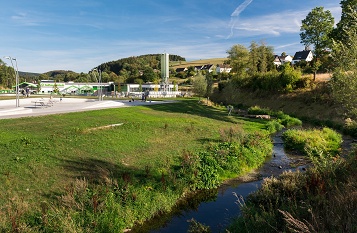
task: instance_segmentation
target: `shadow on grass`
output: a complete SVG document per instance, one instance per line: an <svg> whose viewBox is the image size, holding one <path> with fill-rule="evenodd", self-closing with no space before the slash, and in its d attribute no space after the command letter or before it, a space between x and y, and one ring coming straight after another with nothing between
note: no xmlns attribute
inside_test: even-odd
<svg viewBox="0 0 357 233"><path fill-rule="evenodd" d="M80 158L70 159L62 159L63 164L62 167L66 170L65 174L67 174L69 179L80 179L84 178L90 182L88 183L101 184L107 182L108 179L127 179L139 181L143 183L148 182L160 182L161 176L155 176L149 168L145 168L141 169L134 167L124 165L119 163L115 163L107 161L94 158Z"/></svg>
<svg viewBox="0 0 357 233"><path fill-rule="evenodd" d="M221 121L236 123L232 118L228 116L228 112L226 111L221 110L217 108L200 104L197 99L185 99L185 100L174 102L175 103L164 104L150 105L146 107L157 111L161 111L175 113L179 113L195 115L197 116L204 117Z"/></svg>

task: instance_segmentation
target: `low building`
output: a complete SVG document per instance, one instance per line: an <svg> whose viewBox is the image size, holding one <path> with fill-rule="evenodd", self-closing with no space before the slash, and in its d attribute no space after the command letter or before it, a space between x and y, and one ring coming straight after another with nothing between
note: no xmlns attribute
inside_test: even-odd
<svg viewBox="0 0 357 233"><path fill-rule="evenodd" d="M232 69L229 65L225 64L219 64L221 65L217 65L216 70L217 75L219 73L230 73Z"/></svg>
<svg viewBox="0 0 357 233"><path fill-rule="evenodd" d="M41 80L40 87L38 94L51 94L55 92L66 95L98 95L98 92L106 96L123 96L121 97L135 96L140 97L144 92L149 98L168 97L175 97L181 94L178 90L178 85L170 84L165 86L162 84L121 84L119 87L112 82L104 83L85 83L63 82L56 82L52 80Z"/></svg>

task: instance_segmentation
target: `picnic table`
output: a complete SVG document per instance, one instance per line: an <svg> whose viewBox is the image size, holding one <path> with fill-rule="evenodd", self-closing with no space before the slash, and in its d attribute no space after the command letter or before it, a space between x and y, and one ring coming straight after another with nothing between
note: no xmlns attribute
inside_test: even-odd
<svg viewBox="0 0 357 233"><path fill-rule="evenodd" d="M48 99L46 102L46 100L42 98L43 99L35 100L37 101L32 101L30 102L35 103L35 107L39 106L40 107L48 107L53 106L53 105L56 101L52 99Z"/></svg>

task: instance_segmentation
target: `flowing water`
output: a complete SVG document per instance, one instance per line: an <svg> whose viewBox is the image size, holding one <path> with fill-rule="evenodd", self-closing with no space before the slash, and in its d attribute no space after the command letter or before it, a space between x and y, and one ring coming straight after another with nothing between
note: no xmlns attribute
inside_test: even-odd
<svg viewBox="0 0 357 233"><path fill-rule="evenodd" d="M168 233L185 233L189 228L191 218L192 219L210 227L212 233L223 232L229 224L231 219L240 214L240 202L252 192L256 191L260 186L264 177L276 176L287 170L305 169L301 166L292 169L290 165L292 162L305 163L302 158L296 157L292 158L285 153L281 136L281 132L273 137L273 154L259 170L251 174L247 177L256 177L251 181L245 182L242 178L235 180L226 183L216 190L203 191L188 199L181 203L175 211L166 216L159 216L134 230L133 228L132 232Z"/></svg>

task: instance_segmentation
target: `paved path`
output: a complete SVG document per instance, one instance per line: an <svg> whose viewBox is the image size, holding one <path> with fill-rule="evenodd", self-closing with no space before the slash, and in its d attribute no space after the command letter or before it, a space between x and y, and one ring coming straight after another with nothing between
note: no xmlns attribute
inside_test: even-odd
<svg viewBox="0 0 357 233"><path fill-rule="evenodd" d="M71 112L86 111L98 109L112 108L127 107L143 105L161 104L170 102L172 101L156 101L146 102L138 101L130 102L127 100L106 100L100 101L92 99L74 98L63 98L61 102L59 98L53 98L54 102L52 106L41 107L39 103L35 103L33 102L38 101L42 98L40 97L36 98L19 98L20 107L16 107L16 99L6 100L0 100L0 119L16 118L25 117L55 114ZM49 97L43 98L45 103L49 102Z"/></svg>

